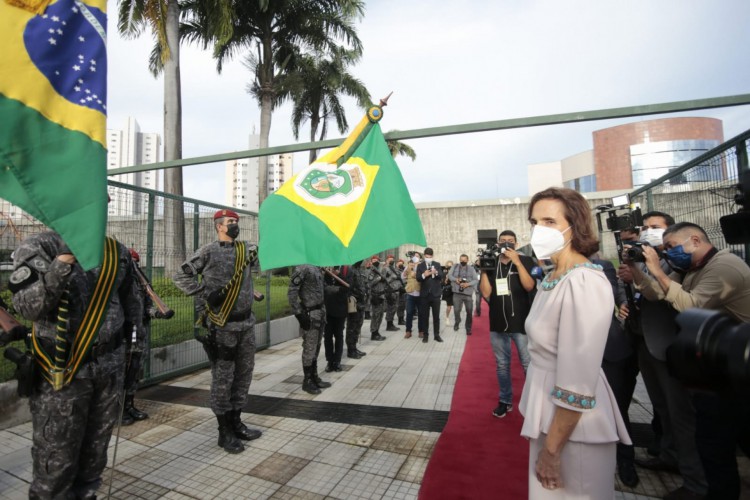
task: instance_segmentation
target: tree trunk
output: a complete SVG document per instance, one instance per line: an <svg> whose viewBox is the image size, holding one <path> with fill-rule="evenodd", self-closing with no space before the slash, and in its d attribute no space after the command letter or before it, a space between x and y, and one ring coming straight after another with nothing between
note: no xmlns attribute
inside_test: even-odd
<svg viewBox="0 0 750 500"><path fill-rule="evenodd" d="M273 98L271 92L263 92L261 100L260 136L259 141L259 149L268 148L273 106ZM267 197L269 191L268 186L268 156L260 156L259 161L258 183L259 189L259 207Z"/></svg>
<svg viewBox="0 0 750 500"><path fill-rule="evenodd" d="M181 92L179 46L179 9L178 0L168 0L167 5L166 33L170 56L169 60L165 62L164 69L164 157L165 161L182 159L181 106ZM165 199L164 215L165 219L165 273L171 277L186 257L184 217L183 203ZM164 192L171 194L183 196L182 167L168 169L164 170Z"/></svg>
<svg viewBox="0 0 750 500"><path fill-rule="evenodd" d="M319 123L319 118L315 117L311 117L310 123L311 131L311 142L316 142L316 138L317 130ZM309 162L312 163L316 160L317 156L317 149L311 149L309 155Z"/></svg>

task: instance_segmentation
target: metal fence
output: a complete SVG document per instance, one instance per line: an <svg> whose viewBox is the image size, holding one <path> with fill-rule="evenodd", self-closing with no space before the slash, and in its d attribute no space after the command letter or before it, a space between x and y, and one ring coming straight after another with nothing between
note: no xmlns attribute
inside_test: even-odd
<svg viewBox="0 0 750 500"><path fill-rule="evenodd" d="M150 279L154 289L175 313L171 320L154 319L151 323L150 354L144 370L145 382L153 382L209 365L200 345L194 339L195 326L194 299L186 296L173 285L171 278L175 271L197 248L216 239L212 216L216 210L228 207L133 186L109 180L110 197L107 234L140 253L140 267ZM255 285L267 298L253 309L257 317L256 338L258 350L269 346L270 319L288 314L289 308L286 297L286 279L271 277L270 272L260 276L256 273ZM7 290L7 280L11 271L10 254L20 241L33 234L49 229L24 212L16 210L11 213L0 212L0 290ZM240 239L257 242L258 228L257 213L231 208L240 215ZM0 358L0 381L11 379L14 366Z"/></svg>
<svg viewBox="0 0 750 500"><path fill-rule="evenodd" d="M704 228L714 246L721 249L727 248L750 264L750 245L728 245L722 233L719 220L722 216L737 212L736 198L739 175L748 171L748 147L750 143L750 129L685 164L647 185L631 192L631 200L638 203L648 211L656 210L670 214L678 222L692 222Z"/></svg>

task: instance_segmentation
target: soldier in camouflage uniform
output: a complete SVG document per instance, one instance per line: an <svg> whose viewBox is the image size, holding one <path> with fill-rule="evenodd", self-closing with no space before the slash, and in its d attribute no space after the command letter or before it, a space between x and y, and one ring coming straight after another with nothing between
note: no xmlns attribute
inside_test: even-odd
<svg viewBox="0 0 750 500"><path fill-rule="evenodd" d="M380 335L378 331L382 322L385 309L385 298L387 285L383 270L381 272L379 257L375 254L371 259L372 264L368 278L368 288L370 296L371 312L371 320L370 324L371 340L382 341L387 339Z"/></svg>
<svg viewBox="0 0 750 500"><path fill-rule="evenodd" d="M33 474L29 494L32 499L95 498L107 460L107 447L120 410L119 399L123 382L125 347L122 336L140 325L142 304L134 282L131 257L126 247L112 240L108 244L114 257L111 271L117 273L109 297L105 315L88 330L83 318L93 297L102 266L85 272L57 233L45 232L28 237L14 252L14 268L9 287L14 294L13 305L22 316L34 322L34 336L41 351L36 351L38 379L30 397L33 430L32 445ZM65 359L77 359L71 348L77 335L92 331L94 335L89 352L81 358L78 370L64 370L75 375L57 390L41 374L52 374L41 366L43 358L54 359L58 348ZM102 311L95 305L91 311Z"/></svg>
<svg viewBox="0 0 750 500"><path fill-rule="evenodd" d="M288 290L288 300L292 310L299 323L303 342L302 363L304 375L302 389L311 394L321 394L321 388L331 387L330 383L321 380L317 371L317 361L326 320L326 314L324 298L325 290L323 272L320 268L305 264L297 266L291 278Z"/></svg>
<svg viewBox="0 0 750 500"><path fill-rule="evenodd" d="M364 304L365 304L365 313L364 320L371 320L371 296L369 291L369 287L366 287L366 292ZM369 275L372 268L371 259L366 259L362 261L362 265L361 270L366 283L370 282L369 281Z"/></svg>
<svg viewBox="0 0 750 500"><path fill-rule="evenodd" d="M142 328L136 330L134 335L125 339L130 342L129 351L126 357L126 367L124 387L125 400L121 420L121 424L126 426L131 425L136 421L144 420L149 417L147 413L135 407L134 399L139 380L142 375L142 365L143 359L146 355L150 337L150 323L152 318L164 318L153 302L140 281L136 279L136 286L142 298L143 303ZM135 266L139 266L140 256L132 247L129 251Z"/></svg>
<svg viewBox="0 0 750 500"><path fill-rule="evenodd" d="M236 267L236 249L241 248L241 242L235 241L239 233L238 214L230 210L219 210L214 215L214 224L219 240L203 246L181 266L174 276L174 284L186 294L196 296L196 309L210 332L203 342L211 363L212 380L210 394L210 406L216 416L219 427L218 445L230 453L238 453L245 450L241 440L252 440L261 437L261 431L247 428L241 421L241 413L245 404L253 373L256 344L254 327L255 319L252 309L254 298L251 268L257 257L256 245L245 244L245 262L249 263L240 274ZM225 318L217 317L232 296L231 286L239 286L239 292L233 306ZM199 274L203 279L198 281Z"/></svg>
<svg viewBox="0 0 750 500"><path fill-rule="evenodd" d="M396 267L396 271L400 279L401 285L398 296L397 314L398 320L398 325L405 325L406 297L405 282L403 278L403 273L405 269L405 264L403 259L398 259Z"/></svg>
<svg viewBox="0 0 750 500"><path fill-rule="evenodd" d="M359 359L367 354L357 349L357 345L363 324L365 313L365 304L367 283L362 266L362 261L358 261L348 269L351 284L350 293L357 301L356 308L356 312L349 313L347 317L345 341L347 348L347 357L355 359Z"/></svg>
<svg viewBox="0 0 750 500"><path fill-rule="evenodd" d="M386 293L385 297L386 301L386 331L398 331L400 330L394 323L399 297L399 293L402 287L402 283L400 278L400 274L395 267L393 255L388 255L386 259L386 265L383 269L383 273L386 283Z"/></svg>

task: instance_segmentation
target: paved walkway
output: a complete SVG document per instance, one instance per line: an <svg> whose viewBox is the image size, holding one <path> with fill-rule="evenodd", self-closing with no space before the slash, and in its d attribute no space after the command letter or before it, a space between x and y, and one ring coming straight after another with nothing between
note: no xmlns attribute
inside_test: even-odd
<svg viewBox="0 0 750 500"><path fill-rule="evenodd" d="M466 336L462 329L455 333L451 327L443 330L444 343L423 343L415 336L405 341L402 332L388 332L386 342L363 341L360 348L369 354L361 360L345 359L342 373L322 373L323 379L334 383L318 397L301 392L301 343L298 339L258 352L250 402L275 401L298 404L302 413L323 407L340 409L325 421L270 414L264 409L249 407L242 420L264 431L262 438L246 444L246 451L232 456L216 446L217 433L214 415L204 406L211 374L204 370L143 391L143 395L173 393L183 404L139 398L137 406L147 411L152 418L121 429L119 439L110 442L110 466L116 451L115 473L107 468L99 498L110 498L223 499L245 498L260 499L415 499L429 458L440 433L428 428L447 416ZM26 499L31 475L31 423L0 431L0 498ZM639 499L659 497L679 485L676 476L641 471L641 484L633 491L618 485L617 499ZM649 423L652 412L641 386L630 411L633 422ZM382 425L360 425L360 421L383 414ZM489 400L486 411L491 411L495 402Z"/></svg>

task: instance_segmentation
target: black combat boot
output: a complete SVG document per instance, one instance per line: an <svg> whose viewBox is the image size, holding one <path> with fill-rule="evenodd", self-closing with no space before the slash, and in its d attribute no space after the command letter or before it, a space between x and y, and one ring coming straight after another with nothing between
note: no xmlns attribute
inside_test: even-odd
<svg viewBox="0 0 750 500"><path fill-rule="evenodd" d="M347 357L350 358L355 359L359 359L362 357L359 353L355 346L348 346L347 349Z"/></svg>
<svg viewBox="0 0 750 500"><path fill-rule="evenodd" d="M333 384L324 381L319 377L317 369L317 360L313 361L312 368L312 379L315 384L320 389L324 389L329 387Z"/></svg>
<svg viewBox="0 0 750 500"><path fill-rule="evenodd" d="M132 425L135 421L134 419L128 411L126 406L123 410L121 417L121 425L123 426L127 426Z"/></svg>
<svg viewBox="0 0 750 500"><path fill-rule="evenodd" d="M134 421L141 421L149 418L148 414L138 409L134 405L134 397L134 395L126 396L125 402L124 413L128 413Z"/></svg>
<svg viewBox="0 0 750 500"><path fill-rule="evenodd" d="M359 350L355 347L355 352L361 357L367 356L365 355L368 354L364 352Z"/></svg>
<svg viewBox="0 0 750 500"><path fill-rule="evenodd" d="M387 322L386 331L399 331L400 329L396 326L395 326L393 322Z"/></svg>
<svg viewBox="0 0 750 500"><path fill-rule="evenodd" d="M312 377L312 366L306 367L303 366L304 376L302 387L303 391L314 395L321 394L321 390L314 381Z"/></svg>
<svg viewBox="0 0 750 500"><path fill-rule="evenodd" d="M219 427L219 431L218 446L222 448L229 453L234 454L244 451L244 446L242 443L234 433L231 427L228 416L227 414L217 414L216 416Z"/></svg>
<svg viewBox="0 0 750 500"><path fill-rule="evenodd" d="M381 336L379 333L380 332L375 332L371 334L371 340L376 341L382 341L386 340L386 337Z"/></svg>
<svg viewBox="0 0 750 500"><path fill-rule="evenodd" d="M403 317L400 317L397 324L401 326L404 325L405 325L405 321Z"/></svg>
<svg viewBox="0 0 750 500"><path fill-rule="evenodd" d="M249 441L261 437L262 433L260 430L252 429L248 428L241 420L241 410L237 409L226 413L229 423L235 436L242 440Z"/></svg>

